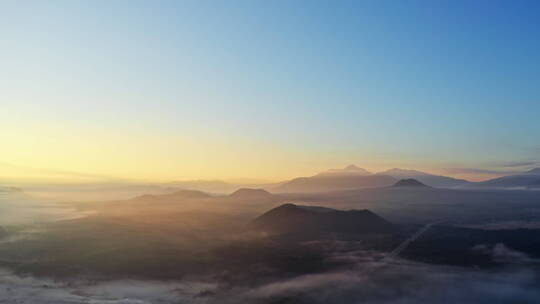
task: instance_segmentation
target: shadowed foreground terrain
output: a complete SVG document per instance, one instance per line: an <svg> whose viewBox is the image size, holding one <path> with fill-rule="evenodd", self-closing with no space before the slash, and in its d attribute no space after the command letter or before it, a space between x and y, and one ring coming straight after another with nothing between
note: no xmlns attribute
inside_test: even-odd
<svg viewBox="0 0 540 304"><path fill-rule="evenodd" d="M159 195L145 195L122 201L64 204L54 206L66 212L43 213L43 222L35 211L32 221L3 226L0 238L0 265L5 269L0 279L0 291L4 291L7 303L128 303L177 303L326 303L330 301L353 303L362 298L368 303L419 303L425 301L491 303L500 303L517 298L523 303L534 303L539 294L529 287L539 283L537 267L540 256L540 224L536 230L535 222L540 220L531 210L537 208L539 192L512 191L502 192L446 190L425 187L409 182L404 186L313 194L286 194L274 195L263 190L243 189L229 195L210 195L202 192L185 190ZM394 258L384 259L387 255L428 223L436 223ZM49 210L38 202L20 201L30 210ZM4 208L9 208L14 199L2 201ZM498 285L505 286L506 292L496 289Z"/></svg>

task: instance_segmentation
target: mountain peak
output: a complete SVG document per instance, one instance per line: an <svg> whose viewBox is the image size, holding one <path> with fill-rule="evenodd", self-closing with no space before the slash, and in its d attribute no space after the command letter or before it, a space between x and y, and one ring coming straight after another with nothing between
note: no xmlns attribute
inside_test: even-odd
<svg viewBox="0 0 540 304"><path fill-rule="evenodd" d="M393 185L393 187L429 187L415 179L411 179L413 178L409 179L402 179Z"/></svg>
<svg viewBox="0 0 540 304"><path fill-rule="evenodd" d="M353 164L347 166L342 169L330 169L320 173L316 175L318 176L341 175L371 175L372 173L368 171Z"/></svg>
<svg viewBox="0 0 540 304"><path fill-rule="evenodd" d="M415 170L397 168L393 168L379 173L376 174L384 175L388 175L396 177L417 176L423 176L430 175L430 174L423 172Z"/></svg>
<svg viewBox="0 0 540 304"><path fill-rule="evenodd" d="M263 189L242 188L241 188L229 195L230 197L239 198L257 198L270 197L273 195L267 191Z"/></svg>

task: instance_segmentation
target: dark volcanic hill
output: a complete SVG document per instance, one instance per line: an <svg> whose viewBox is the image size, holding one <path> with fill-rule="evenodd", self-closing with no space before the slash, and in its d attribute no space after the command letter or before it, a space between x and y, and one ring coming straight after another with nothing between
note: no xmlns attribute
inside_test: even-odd
<svg viewBox="0 0 540 304"><path fill-rule="evenodd" d="M306 234L332 232L366 234L375 233L390 234L393 230L393 225L379 216L368 210L354 210L344 211L322 207L302 206L291 204L284 204L269 211L263 214L252 221L249 226L254 229L278 234L293 233Z"/></svg>
<svg viewBox="0 0 540 304"><path fill-rule="evenodd" d="M384 187L393 185L397 180L391 176L383 175L370 175L366 176L362 175L318 175L310 177L304 177L296 178L273 189L273 192L289 193L314 192L324 192L340 190L346 190L377 187Z"/></svg>
<svg viewBox="0 0 540 304"><path fill-rule="evenodd" d="M411 179L404 179L400 180L391 187L402 187L421 188L429 188L429 187L415 179Z"/></svg>

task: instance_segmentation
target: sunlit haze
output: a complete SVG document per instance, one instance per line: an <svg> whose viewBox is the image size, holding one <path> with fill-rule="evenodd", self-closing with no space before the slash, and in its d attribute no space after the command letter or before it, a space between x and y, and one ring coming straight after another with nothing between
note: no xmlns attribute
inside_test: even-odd
<svg viewBox="0 0 540 304"><path fill-rule="evenodd" d="M540 0L16 0L0 0L0 303L47 304L532 304L540 303L540 10Z"/></svg>
<svg viewBox="0 0 540 304"><path fill-rule="evenodd" d="M53 180L86 181L124 179L155 181L202 179L277 181L316 173L353 163L374 172L397 167L474 180L482 180L534 168L540 162L540 114L539 7L537 1L104 1L29 1L22 5L17 1L3 1L0 5L0 54L2 71L0 85L0 179L5 180Z"/></svg>

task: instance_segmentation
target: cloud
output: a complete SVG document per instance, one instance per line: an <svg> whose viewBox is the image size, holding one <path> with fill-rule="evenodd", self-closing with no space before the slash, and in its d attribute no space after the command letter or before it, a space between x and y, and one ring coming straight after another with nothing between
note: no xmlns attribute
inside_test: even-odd
<svg viewBox="0 0 540 304"><path fill-rule="evenodd" d="M250 281L243 286L231 286L225 282L211 282L181 281L171 282L123 280L97 283L89 281L62 282L30 277L20 277L6 271L0 271L0 303L54 304L77 304L81 303L104 304L144 304L155 303L170 304L177 303L192 304L281 303L316 304L331 303L354 304L361 302L367 304L476 303L480 304L525 303L537 303L540 299L540 290L534 287L539 276L530 268L506 268L496 271L471 270L457 267L438 266L400 261L393 263L374 262L372 253L359 251L343 253L352 263L349 268L336 271L278 279L259 285L252 286ZM493 247L477 246L476 250L489 250L495 257L508 261L526 261L529 256L508 248L502 244L498 244Z"/></svg>
<svg viewBox="0 0 540 304"><path fill-rule="evenodd" d="M196 296L207 289L213 288L215 286L207 283L173 282L141 281L129 280L95 283L82 281L76 282L59 282L41 278L17 276L6 270L0 270L0 303L50 304L142 304L161 303L165 304L182 303L189 304L202 303L201 299Z"/></svg>
<svg viewBox="0 0 540 304"><path fill-rule="evenodd" d="M33 225L54 222L60 220L74 219L86 216L93 213L95 211L82 211L68 205L53 202L45 200L36 199L26 195L0 195L0 226L10 226Z"/></svg>
<svg viewBox="0 0 540 304"><path fill-rule="evenodd" d="M540 298L540 291L530 286L535 280L535 276L533 272L519 270L496 273L463 270L459 268L432 266L418 264L413 266L397 265L366 264L351 270L328 274L308 275L266 285L250 291L245 295L249 302L257 302L266 299L288 303L338 303L351 304L355 303L380 304L459 303L537 303Z"/></svg>
<svg viewBox="0 0 540 304"><path fill-rule="evenodd" d="M481 245L474 246L472 250L485 254L490 255L495 262L502 263L527 264L525 263L536 263L540 262L540 259L534 259L522 252L517 251L508 247L502 243L498 243L493 246Z"/></svg>
<svg viewBox="0 0 540 304"><path fill-rule="evenodd" d="M12 170L17 170L18 172L22 172L26 174L35 175L52 176L66 178L82 178L86 179L109 180L114 178L104 175L95 174L80 172L47 168L37 168L25 166L17 165L9 163L4 162L0 162L0 166Z"/></svg>

